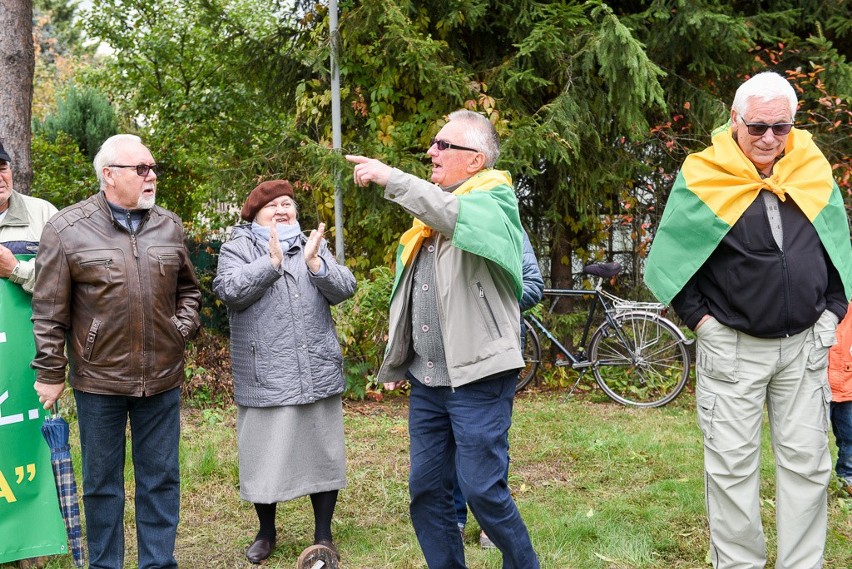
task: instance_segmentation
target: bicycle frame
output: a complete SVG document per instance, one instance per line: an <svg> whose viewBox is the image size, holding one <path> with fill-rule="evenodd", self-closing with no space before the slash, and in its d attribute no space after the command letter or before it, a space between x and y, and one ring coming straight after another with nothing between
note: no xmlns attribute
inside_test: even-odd
<svg viewBox="0 0 852 569"><path fill-rule="evenodd" d="M570 366L581 373L571 390L577 385L586 371L597 366L599 362L589 360L586 351L596 312L599 306L603 311L603 316L605 321L616 335L621 344L634 355L629 341L625 336L621 327L616 321L617 307L613 306L608 299L612 296L602 291L603 278L598 277L593 289L544 289L544 296L558 297L549 310L552 312L560 297L595 297L589 307L577 353L573 353L536 317L530 313L524 315L525 319L534 325L566 359L554 361L554 365L558 367ZM651 309L639 309L626 311L621 314L642 314L653 320L657 319L666 320L659 313ZM680 341L688 344L689 340L678 330Z"/></svg>
<svg viewBox="0 0 852 569"><path fill-rule="evenodd" d="M538 318L531 314L526 314L525 318L534 324L538 329L567 359L566 363L555 362L557 366L570 366L581 371L581 376L589 368L596 364L588 360L585 354L589 336L598 306L603 309L605 319L620 337L621 341L625 340L621 335L620 327L616 325L612 314L613 310L601 292L602 279L598 277L595 289L544 289L544 295L558 298L551 307L551 313L560 297L588 297L593 296L594 300L590 305L579 344L579 352L576 356L556 338L544 325Z"/></svg>

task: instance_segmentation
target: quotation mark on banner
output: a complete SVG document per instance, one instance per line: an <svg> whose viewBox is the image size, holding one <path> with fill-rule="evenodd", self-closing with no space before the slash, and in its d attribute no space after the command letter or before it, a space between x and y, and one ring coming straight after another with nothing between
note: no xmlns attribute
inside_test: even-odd
<svg viewBox="0 0 852 569"><path fill-rule="evenodd" d="M16 479L17 484L21 484L23 482L25 471L25 466L17 466L15 470L17 481ZM36 471L35 464L31 463L26 465L26 472L28 475L28 481L32 481L34 479Z"/></svg>
<svg viewBox="0 0 852 569"><path fill-rule="evenodd" d="M20 485L25 482L31 482L35 479L36 473L36 466L33 462L29 464L15 467L16 480L16 484ZM9 503L15 503L17 499L12 489L2 471L0 471L0 499L4 499Z"/></svg>

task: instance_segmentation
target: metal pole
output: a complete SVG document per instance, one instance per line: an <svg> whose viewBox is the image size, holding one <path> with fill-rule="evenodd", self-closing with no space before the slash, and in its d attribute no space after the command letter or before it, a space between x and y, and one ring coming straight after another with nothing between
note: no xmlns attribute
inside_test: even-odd
<svg viewBox="0 0 852 569"><path fill-rule="evenodd" d="M342 147L341 137L340 88L339 71L337 54L339 41L338 29L338 17L337 0L329 0L330 48L332 125L333 129L333 149L339 153ZM342 264L345 258L344 253L344 236L343 207L341 183L342 174L338 166L334 174L334 185L335 235L335 243L336 259L338 263Z"/></svg>

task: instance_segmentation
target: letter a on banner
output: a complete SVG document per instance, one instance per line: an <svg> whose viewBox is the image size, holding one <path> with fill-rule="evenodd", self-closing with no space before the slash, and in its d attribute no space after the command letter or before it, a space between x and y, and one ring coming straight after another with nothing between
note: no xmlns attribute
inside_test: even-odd
<svg viewBox="0 0 852 569"><path fill-rule="evenodd" d="M20 286L0 277L0 450L0 554L0 563L45 555L68 553L67 537L58 502L57 493L50 461L50 450L41 432L41 426L47 414L42 407L34 390L35 372L30 367L35 351L31 319L31 298Z"/></svg>

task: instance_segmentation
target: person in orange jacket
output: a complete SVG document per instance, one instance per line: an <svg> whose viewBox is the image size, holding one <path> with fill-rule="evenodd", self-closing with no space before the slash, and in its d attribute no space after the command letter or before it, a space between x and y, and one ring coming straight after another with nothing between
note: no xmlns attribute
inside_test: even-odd
<svg viewBox="0 0 852 569"><path fill-rule="evenodd" d="M835 469L838 476L847 493L852 494L852 314L847 316L836 329L837 343L829 350L829 359L828 374L832 395L832 400L830 404L830 415L832 427L838 448L838 458Z"/></svg>

